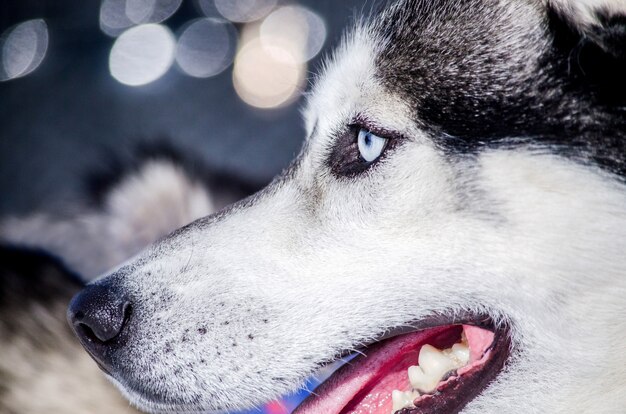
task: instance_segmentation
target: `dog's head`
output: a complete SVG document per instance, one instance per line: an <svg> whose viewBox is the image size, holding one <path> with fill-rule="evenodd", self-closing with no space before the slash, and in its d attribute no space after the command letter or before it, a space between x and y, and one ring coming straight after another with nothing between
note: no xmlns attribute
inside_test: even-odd
<svg viewBox="0 0 626 414"><path fill-rule="evenodd" d="M252 407L293 389L321 366L355 351L365 353L335 373L300 409L300 413L389 413L403 407L418 413L574 412L615 412L624 407L625 357L620 350L626 326L623 320L626 264L626 191L620 177L626 170L626 110L625 53L626 7L620 0L599 2L405 0L357 26L343 42L316 83L305 113L308 137L299 158L265 190L227 210L184 227L74 298L68 316L88 351L135 405L153 412L194 412Z"/></svg>

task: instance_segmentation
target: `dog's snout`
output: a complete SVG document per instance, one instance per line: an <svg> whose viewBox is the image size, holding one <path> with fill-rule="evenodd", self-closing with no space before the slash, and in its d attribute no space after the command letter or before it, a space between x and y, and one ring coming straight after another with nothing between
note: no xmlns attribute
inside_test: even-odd
<svg viewBox="0 0 626 414"><path fill-rule="evenodd" d="M111 342L121 334L130 317L131 309L131 302L114 288L107 285L94 284L88 286L73 298L68 309L68 320L74 332L86 347L94 347Z"/></svg>

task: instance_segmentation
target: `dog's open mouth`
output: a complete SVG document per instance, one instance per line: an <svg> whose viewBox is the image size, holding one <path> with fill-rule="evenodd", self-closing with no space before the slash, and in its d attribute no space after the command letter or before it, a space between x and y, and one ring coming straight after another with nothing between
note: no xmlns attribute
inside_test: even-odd
<svg viewBox="0 0 626 414"><path fill-rule="evenodd" d="M483 321L479 324L458 324L442 325L396 336L376 343L366 348L363 353L341 368L316 389L315 393L301 404L294 413L301 414L403 414L457 413L469 402L481 393L501 370L510 352L509 332L505 327L496 329L493 324Z"/></svg>

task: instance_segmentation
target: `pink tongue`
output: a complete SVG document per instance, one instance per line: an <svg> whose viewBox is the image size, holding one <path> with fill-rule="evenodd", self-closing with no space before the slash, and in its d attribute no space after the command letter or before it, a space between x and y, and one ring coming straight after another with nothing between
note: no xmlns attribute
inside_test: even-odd
<svg viewBox="0 0 626 414"><path fill-rule="evenodd" d="M467 340L470 351L470 364L480 360L492 343L494 339L494 332L474 326L468 325L463 325L463 330Z"/></svg>
<svg viewBox="0 0 626 414"><path fill-rule="evenodd" d="M337 414L341 413L360 414L389 414L392 408L391 393L394 389L404 390L408 388L408 381L407 368L411 365L416 365L420 347L427 343L435 343L441 341L440 337L451 331L450 326L446 326L399 336L366 349L367 356L359 356L336 372L316 390L314 394L302 403L293 414ZM457 339L459 331L453 330Z"/></svg>

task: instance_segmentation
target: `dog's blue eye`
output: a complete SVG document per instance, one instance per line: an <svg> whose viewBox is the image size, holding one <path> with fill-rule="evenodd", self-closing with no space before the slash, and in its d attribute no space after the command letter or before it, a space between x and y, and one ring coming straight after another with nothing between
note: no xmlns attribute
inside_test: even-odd
<svg viewBox="0 0 626 414"><path fill-rule="evenodd" d="M394 147L400 142L399 134L390 133L390 137L388 138L378 135L359 125L351 124L341 134L337 136L337 140L328 159L328 165L335 175L345 177L353 177L367 170L374 165L385 156L385 152Z"/></svg>
<svg viewBox="0 0 626 414"><path fill-rule="evenodd" d="M366 162L371 162L377 159L382 153L388 140L378 136L365 129L361 128L358 133L357 143L360 155Z"/></svg>

